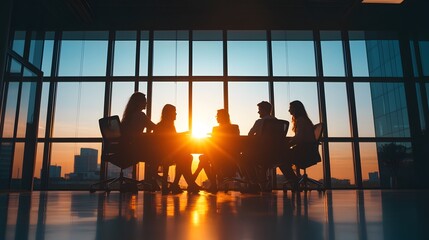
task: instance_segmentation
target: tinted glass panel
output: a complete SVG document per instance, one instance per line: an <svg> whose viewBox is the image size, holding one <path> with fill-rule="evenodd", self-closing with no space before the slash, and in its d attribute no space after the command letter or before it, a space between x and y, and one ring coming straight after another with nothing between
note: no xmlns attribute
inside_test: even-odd
<svg viewBox="0 0 429 240"><path fill-rule="evenodd" d="M349 188L354 187L355 183L354 169L353 164L352 152L352 148L350 143L329 143L330 156L331 172L331 183L333 188Z"/></svg>
<svg viewBox="0 0 429 240"><path fill-rule="evenodd" d="M99 169L101 150L101 143L53 143L52 146L51 162L49 174L49 189L80 189L87 190L89 185L95 182L99 181Z"/></svg>
<svg viewBox="0 0 429 240"><path fill-rule="evenodd" d="M289 112L289 103L295 100L299 100L303 103L308 115L311 120L315 123L319 122L319 112L318 101L317 84L313 82L274 82L275 106L275 117L287 120L292 124L292 118ZM290 125L288 132L288 136L293 136L292 125Z"/></svg>
<svg viewBox="0 0 429 240"><path fill-rule="evenodd" d="M348 108L346 92L345 83L325 83L325 95L326 99L327 119L328 133L330 137L350 137L350 124Z"/></svg>
<svg viewBox="0 0 429 240"><path fill-rule="evenodd" d="M371 94L370 83L354 83L355 99L357 119L358 128L359 136L362 137L375 137L374 122L374 118L372 106L373 106L372 101Z"/></svg>
<svg viewBox="0 0 429 240"><path fill-rule="evenodd" d="M420 41L419 44L420 55L422 67L423 75L425 76L429 76L429 41Z"/></svg>
<svg viewBox="0 0 429 240"><path fill-rule="evenodd" d="M340 32L334 31L321 31L321 46L322 58L323 72L324 76L345 76L344 60L343 49Z"/></svg>
<svg viewBox="0 0 429 240"><path fill-rule="evenodd" d="M107 39L108 35L107 32L63 32L63 39L61 42L61 47L59 65L59 76L106 76L107 56L107 49L108 43Z"/></svg>
<svg viewBox="0 0 429 240"><path fill-rule="evenodd" d="M376 188L380 186L379 169L377 155L377 150L376 143L360 143L360 151L361 163L362 175L363 187L368 188Z"/></svg>
<svg viewBox="0 0 429 240"><path fill-rule="evenodd" d="M101 136L99 130L98 121L103 115L104 89L105 83L85 82L74 83L69 83L58 83L53 132L53 136L58 137L97 137Z"/></svg>
<svg viewBox="0 0 429 240"><path fill-rule="evenodd" d="M222 109L224 105L223 102L223 82L209 82L201 83L197 83L193 83L193 108L192 129L193 135L200 136L211 132L213 126L217 126L218 124L215 117L218 109Z"/></svg>
<svg viewBox="0 0 429 240"><path fill-rule="evenodd" d="M228 31L228 40L227 47L228 57L227 55L228 63L228 76L268 76L267 48L266 35L264 31Z"/></svg>
<svg viewBox="0 0 429 240"><path fill-rule="evenodd" d="M125 31L123 32L116 32L116 36L114 50L114 55L113 76L135 76L136 48L136 32L132 31Z"/></svg>
<svg viewBox="0 0 429 240"><path fill-rule="evenodd" d="M193 75L196 76L219 76L223 75L223 45L222 41L193 41Z"/></svg>
<svg viewBox="0 0 429 240"><path fill-rule="evenodd" d="M272 52L273 76L316 76L316 66L314 46L313 35L311 31L272 31Z"/></svg>
<svg viewBox="0 0 429 240"><path fill-rule="evenodd" d="M241 135L247 135L250 129L254 123L259 117L257 104L262 101L269 101L268 84L267 82L256 82L252 83L246 82L230 82L228 86L229 88L229 111L231 118L231 122L239 125Z"/></svg>
<svg viewBox="0 0 429 240"><path fill-rule="evenodd" d="M187 31L155 31L153 67L153 76L187 76L189 71L189 41L186 35Z"/></svg>
<svg viewBox="0 0 429 240"><path fill-rule="evenodd" d="M176 110L177 114L175 124L177 132L182 132L189 131L188 116L189 118L188 105L189 107L188 88L188 83L180 82L154 82L153 85L152 112L152 116L151 118L154 123L159 123L161 115L161 111L165 104L171 104L176 106Z"/></svg>
<svg viewBox="0 0 429 240"><path fill-rule="evenodd" d="M51 76L52 61L53 55L54 42L53 37L54 39L54 33L52 32L47 32L45 36L45 38L43 50L42 69L44 77L45 76Z"/></svg>

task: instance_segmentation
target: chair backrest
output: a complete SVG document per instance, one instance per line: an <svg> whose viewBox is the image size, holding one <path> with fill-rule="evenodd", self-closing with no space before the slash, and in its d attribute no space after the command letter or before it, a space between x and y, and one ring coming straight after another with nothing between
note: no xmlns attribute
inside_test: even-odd
<svg viewBox="0 0 429 240"><path fill-rule="evenodd" d="M103 140L104 141L111 141L120 139L121 136L120 123L119 117L116 115L112 116L106 117L99 119L99 125Z"/></svg>
<svg viewBox="0 0 429 240"><path fill-rule="evenodd" d="M324 127L323 123L318 123L314 125L314 132L315 140L318 142L320 142L324 128Z"/></svg>
<svg viewBox="0 0 429 240"><path fill-rule="evenodd" d="M303 169L315 165L319 162L321 162L321 158L319 152L319 146L321 139L323 133L324 127L323 123L318 123L314 125L314 134L316 142L307 144L306 143L302 144L296 148L297 154L299 154L299 159L295 164L298 168Z"/></svg>
<svg viewBox="0 0 429 240"><path fill-rule="evenodd" d="M109 162L123 169L128 167L132 165L123 155L123 151L121 141L121 134L120 121L119 116L115 115L114 116L110 116L99 119L99 125L103 141L102 156L103 161Z"/></svg>
<svg viewBox="0 0 429 240"><path fill-rule="evenodd" d="M267 164L274 164L280 162L283 157L284 149L286 142L286 137L288 130L289 126L289 122L285 120L279 119L266 119L263 123L262 130L261 139L261 146L263 146L264 154L268 160Z"/></svg>

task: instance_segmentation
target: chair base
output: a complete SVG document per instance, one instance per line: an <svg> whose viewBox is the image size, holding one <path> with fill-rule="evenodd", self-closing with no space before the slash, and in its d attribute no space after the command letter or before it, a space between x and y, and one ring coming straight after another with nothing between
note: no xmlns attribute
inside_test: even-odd
<svg viewBox="0 0 429 240"><path fill-rule="evenodd" d="M119 191L122 192L130 192L137 193L139 189L138 186L141 185L150 189L152 188L152 184L149 183L145 181L140 181L135 179L124 177L122 172L121 172L119 177L115 178L111 178L100 182L95 183L90 186L90 193L93 193L97 191L104 191L108 193L112 190L112 186L116 183L119 183Z"/></svg>
<svg viewBox="0 0 429 240"><path fill-rule="evenodd" d="M283 185L283 190L286 191L289 189L293 191L306 191L310 190L324 191L325 189L324 185L323 183L311 178L309 178L306 172L306 169L304 169L303 168L304 172L301 176L298 169L297 171L298 177L299 178L295 181L286 181ZM290 188L288 188L288 185L290 185Z"/></svg>

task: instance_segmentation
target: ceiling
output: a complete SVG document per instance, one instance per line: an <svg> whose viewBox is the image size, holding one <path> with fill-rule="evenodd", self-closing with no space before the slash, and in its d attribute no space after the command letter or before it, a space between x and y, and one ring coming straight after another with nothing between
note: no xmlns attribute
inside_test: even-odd
<svg viewBox="0 0 429 240"><path fill-rule="evenodd" d="M14 0L12 26L19 29L71 30L98 29L119 29L123 30L132 29L372 29L377 30L394 29L411 30L428 29L427 16L429 12L429 1L423 0L406 0L401 4L364 4L359 0L215 0L74 0Z"/></svg>

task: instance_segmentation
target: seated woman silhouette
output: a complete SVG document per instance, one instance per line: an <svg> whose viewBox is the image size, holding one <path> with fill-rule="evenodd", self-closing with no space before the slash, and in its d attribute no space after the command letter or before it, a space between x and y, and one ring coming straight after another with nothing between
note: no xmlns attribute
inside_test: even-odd
<svg viewBox="0 0 429 240"><path fill-rule="evenodd" d="M121 122L121 131L122 137L126 150L125 152L129 155L128 159L132 161L136 164L139 162L145 162L145 166L149 175L146 180L154 187L155 191L158 185L156 183L154 174L156 173L157 163L153 162L156 160L151 156L148 145L141 140L145 130L150 133L156 126L147 116L142 110L146 109L147 102L145 94L140 92L136 92L131 95L128 101L125 108Z"/></svg>
<svg viewBox="0 0 429 240"><path fill-rule="evenodd" d="M194 178L197 177L201 170L204 170L210 182L210 186L208 191L213 193L217 192L218 181L219 183L226 177L233 177L237 171L236 162L239 156L239 152L235 146L234 148L234 143L230 141L232 137L240 136L239 126L235 124L231 124L228 112L224 109L219 109L217 112L216 118L219 125L212 128L212 141L213 145L208 152L200 156L199 160L200 160L198 167L194 174Z"/></svg>
<svg viewBox="0 0 429 240"><path fill-rule="evenodd" d="M157 147L157 155L160 159L160 163L163 167L163 174L162 193L165 194L171 193L178 194L183 192L179 186L179 181L182 175L185 179L188 185L187 191L190 193L197 193L199 190L199 186L194 181L191 169L192 161L192 157L189 152L187 152L186 148L181 148L179 141L177 141L178 134L175 127L174 122L176 119L176 107L170 104L166 104L162 110L161 119L153 133L161 137ZM176 170L174 180L170 187L167 186L168 166L175 164L176 164Z"/></svg>
<svg viewBox="0 0 429 240"><path fill-rule="evenodd" d="M293 163L299 160L299 156L302 156L307 150L306 145L315 143L314 126L312 122L309 118L304 106L302 102L296 100L291 102L289 107L289 111L292 116L292 130L295 134L291 139L288 144L287 150L286 155L285 153L286 158L283 164L279 167L288 182L292 183L293 187L295 188L298 186L296 185L298 178L292 168Z"/></svg>

